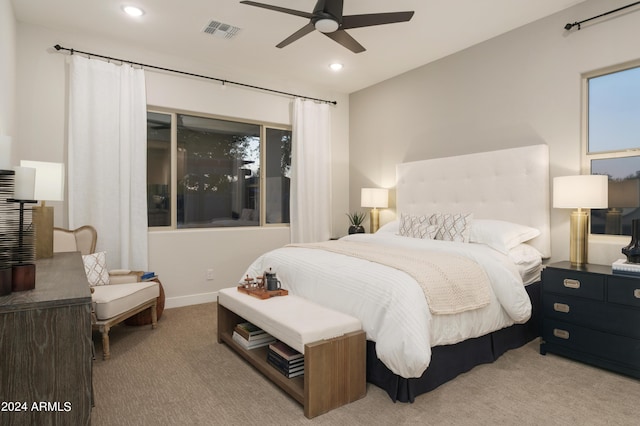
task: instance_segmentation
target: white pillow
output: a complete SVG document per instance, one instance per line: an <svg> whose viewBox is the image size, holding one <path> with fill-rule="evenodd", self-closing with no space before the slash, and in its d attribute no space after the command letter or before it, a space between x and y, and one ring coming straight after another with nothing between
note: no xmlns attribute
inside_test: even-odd
<svg viewBox="0 0 640 426"><path fill-rule="evenodd" d="M106 264L106 252L98 252L91 254L82 256L86 275L90 286L107 285L109 284L109 273Z"/></svg>
<svg viewBox="0 0 640 426"><path fill-rule="evenodd" d="M477 219L472 222L469 242L485 244L505 254L520 244L528 241L542 234L538 229L510 222L498 220Z"/></svg>
<svg viewBox="0 0 640 426"><path fill-rule="evenodd" d="M473 213L458 213L454 214L446 213L435 213L430 218L430 223L438 226L438 230L435 239L437 240L461 242L468 243L470 235L470 228L473 218Z"/></svg>
<svg viewBox="0 0 640 426"><path fill-rule="evenodd" d="M537 249L530 245L525 243L522 243L513 248L508 251L508 256L515 264L520 265L526 265L541 262L542 258L542 255Z"/></svg>
<svg viewBox="0 0 640 426"><path fill-rule="evenodd" d="M386 232L398 234L399 232L399 220L394 220L394 221L387 223L379 228L376 232L377 233L388 233Z"/></svg>

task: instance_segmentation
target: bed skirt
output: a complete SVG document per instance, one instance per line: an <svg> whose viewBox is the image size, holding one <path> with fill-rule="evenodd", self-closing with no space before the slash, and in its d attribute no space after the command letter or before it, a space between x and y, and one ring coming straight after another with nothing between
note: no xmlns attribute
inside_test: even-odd
<svg viewBox="0 0 640 426"><path fill-rule="evenodd" d="M461 374L470 370L477 365L493 362L508 350L520 347L539 336L540 281L526 286L532 305L532 315L527 323L514 325L477 338L470 339L456 344L433 347L430 365L420 378L403 378L393 373L376 357L375 342L367 341L367 381L385 390L393 401L408 402L413 402L416 396L430 391Z"/></svg>

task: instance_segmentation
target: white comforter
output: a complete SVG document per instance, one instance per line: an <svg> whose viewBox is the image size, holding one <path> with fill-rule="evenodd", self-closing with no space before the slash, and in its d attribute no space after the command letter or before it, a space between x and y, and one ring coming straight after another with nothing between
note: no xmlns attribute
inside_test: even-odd
<svg viewBox="0 0 640 426"><path fill-rule="evenodd" d="M490 304L482 308L453 315L431 315L424 294L417 282L404 272L376 263L323 250L293 247L286 247L266 253L254 261L244 275L255 277L272 267L284 288L295 294L360 319L368 339L376 342L377 356L391 371L405 378L420 377L429 365L432 346L452 344L528 320L531 313L530 301L516 267L507 257L484 245L402 237L391 233L352 234L344 239L384 244L391 250L396 246L412 247L418 250L438 250L465 256L478 262L485 269L493 290Z"/></svg>

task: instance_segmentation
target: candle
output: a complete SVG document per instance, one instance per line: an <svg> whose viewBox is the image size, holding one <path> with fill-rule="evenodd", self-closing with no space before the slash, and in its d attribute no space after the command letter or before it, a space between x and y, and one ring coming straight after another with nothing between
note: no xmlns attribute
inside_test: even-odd
<svg viewBox="0 0 640 426"><path fill-rule="evenodd" d="M14 199L21 200L34 200L35 182L35 175L36 169L25 167L15 167L15 182Z"/></svg>
<svg viewBox="0 0 640 426"><path fill-rule="evenodd" d="M11 170L11 137L4 135L0 135L0 170Z"/></svg>

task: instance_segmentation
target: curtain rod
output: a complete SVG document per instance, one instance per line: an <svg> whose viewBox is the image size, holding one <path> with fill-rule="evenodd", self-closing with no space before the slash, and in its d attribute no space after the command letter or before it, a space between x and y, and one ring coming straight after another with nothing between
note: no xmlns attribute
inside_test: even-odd
<svg viewBox="0 0 640 426"><path fill-rule="evenodd" d="M151 65L131 61L117 58L110 57L88 52L63 47L57 44L53 47L58 51L64 50L70 52L71 55L78 53L86 55L90 58L92 56L108 60L117 61L123 63L127 63L145 68L150 68L183 75L218 81L223 85L227 84L231 84L242 87L294 97L295 97L322 102L329 104L337 105L337 101L332 101L305 96L267 88L247 84L223 79L219 78L202 75Z"/></svg>
<svg viewBox="0 0 640 426"><path fill-rule="evenodd" d="M592 20L595 19L614 13L627 8L640 4L640 0L635 2L618 8L590 18L577 22L571 23L567 23L564 27L565 30L570 30L575 26L577 26L579 31L581 28L581 24Z"/></svg>

